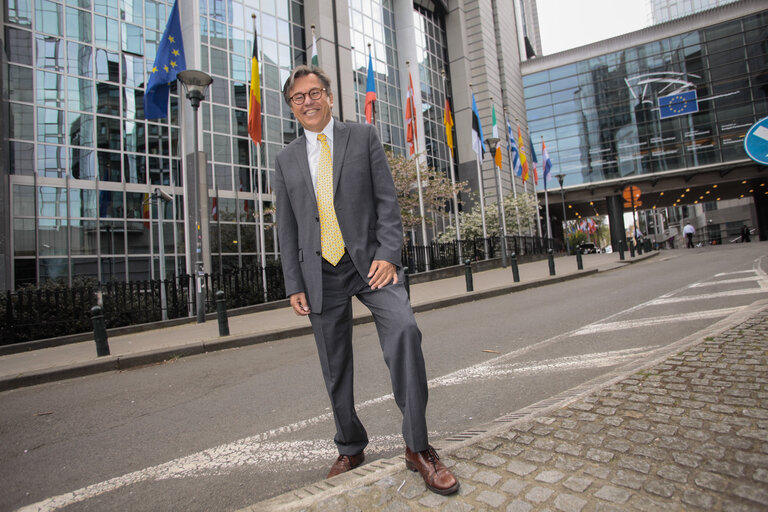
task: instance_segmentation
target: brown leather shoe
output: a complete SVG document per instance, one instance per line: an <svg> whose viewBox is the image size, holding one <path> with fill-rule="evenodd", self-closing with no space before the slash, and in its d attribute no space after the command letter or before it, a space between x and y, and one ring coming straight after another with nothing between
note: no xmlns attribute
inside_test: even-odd
<svg viewBox="0 0 768 512"><path fill-rule="evenodd" d="M340 455L332 466L326 478L331 478L335 476L351 470L357 467L363 463L365 459L364 453L360 452L359 454L351 456L344 455Z"/></svg>
<svg viewBox="0 0 768 512"><path fill-rule="evenodd" d="M406 448L405 459L406 457L406 467L412 471L418 471L421 475L428 489L436 493L443 495L447 495L455 493L459 488L459 483L454 476L439 459L438 455L432 446L429 446L427 450L420 452L413 452L408 448Z"/></svg>

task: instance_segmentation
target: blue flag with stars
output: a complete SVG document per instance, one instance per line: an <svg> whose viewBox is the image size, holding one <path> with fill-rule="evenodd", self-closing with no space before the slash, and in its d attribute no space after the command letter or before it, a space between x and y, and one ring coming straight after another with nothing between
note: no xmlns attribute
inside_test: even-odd
<svg viewBox="0 0 768 512"><path fill-rule="evenodd" d="M660 117L662 119L698 112L697 95L695 90L691 90L658 98Z"/></svg>
<svg viewBox="0 0 768 512"><path fill-rule="evenodd" d="M158 48L153 68L151 70L144 98L144 115L145 119L163 118L167 116L169 94L170 90L169 83L175 81L179 72L186 69L186 65L180 23L178 0L174 4L164 32Z"/></svg>

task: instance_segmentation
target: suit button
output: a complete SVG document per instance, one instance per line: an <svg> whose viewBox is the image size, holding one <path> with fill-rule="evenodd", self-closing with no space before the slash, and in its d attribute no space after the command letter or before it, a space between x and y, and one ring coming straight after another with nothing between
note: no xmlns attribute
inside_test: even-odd
<svg viewBox="0 0 768 512"><path fill-rule="evenodd" d="M316 251L316 255L319 256L321 256L321 251Z"/></svg>
<svg viewBox="0 0 768 512"><path fill-rule="evenodd" d="M319 222L319 217L316 216L316 221Z"/></svg>

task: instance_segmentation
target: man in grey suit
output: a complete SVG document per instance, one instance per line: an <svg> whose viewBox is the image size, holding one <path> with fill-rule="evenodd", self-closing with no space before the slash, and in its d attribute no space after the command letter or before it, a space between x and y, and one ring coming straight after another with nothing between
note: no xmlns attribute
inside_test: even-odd
<svg viewBox="0 0 768 512"><path fill-rule="evenodd" d="M330 79L319 67L300 66L292 71L284 86L284 97L305 132L277 155L275 166L276 215L286 293L295 312L311 319L323 375L333 411L336 427L335 443L340 454L328 473L329 478L363 464L368 435L355 411L353 389L352 320L351 297L356 296L373 314L385 361L389 369L395 400L403 415L402 433L406 444L406 464L409 469L420 472L428 488L440 494L452 494L460 485L428 443L425 415L428 390L421 338L403 283L401 252L403 237L400 212L390 168L374 126L340 122L332 117L333 98Z"/></svg>

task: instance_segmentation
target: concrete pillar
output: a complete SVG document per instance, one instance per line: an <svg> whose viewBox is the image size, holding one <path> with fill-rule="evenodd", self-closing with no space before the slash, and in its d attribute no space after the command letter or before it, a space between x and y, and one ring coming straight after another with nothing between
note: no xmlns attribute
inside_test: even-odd
<svg viewBox="0 0 768 512"><path fill-rule="evenodd" d="M618 252L619 248L619 241L623 239L626 245L625 235L625 227L623 215L623 206L624 200L621 195L606 196L609 219L611 244L614 251Z"/></svg>
<svg viewBox="0 0 768 512"><path fill-rule="evenodd" d="M768 196L762 188L755 187L755 191L753 196L754 200L758 232L757 233L760 241L768 240Z"/></svg>

